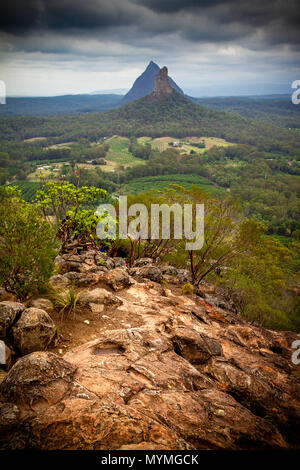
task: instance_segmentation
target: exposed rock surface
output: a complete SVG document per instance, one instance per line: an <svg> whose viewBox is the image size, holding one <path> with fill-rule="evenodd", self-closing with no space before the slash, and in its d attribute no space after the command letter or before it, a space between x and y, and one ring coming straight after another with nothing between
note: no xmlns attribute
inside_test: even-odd
<svg viewBox="0 0 300 470"><path fill-rule="evenodd" d="M70 280L64 276L60 274L58 274L50 277L49 282L50 286L51 286L56 289L59 289L64 288L70 285Z"/></svg>
<svg viewBox="0 0 300 470"><path fill-rule="evenodd" d="M52 340L55 334L56 328L55 324L46 311L32 307L23 311L20 318L12 329L12 333L14 344L22 354L27 354L32 352L46 349L49 344Z"/></svg>
<svg viewBox="0 0 300 470"><path fill-rule="evenodd" d="M148 265L152 265L153 263L153 262L152 258L141 258L137 260L136 260L133 265L135 267L140 267Z"/></svg>
<svg viewBox="0 0 300 470"><path fill-rule="evenodd" d="M10 329L21 313L25 310L25 306L21 303L9 301L2 301L0 304L0 338L3 339L6 337Z"/></svg>
<svg viewBox="0 0 300 470"><path fill-rule="evenodd" d="M136 280L141 281L144 279L148 279L158 283L162 280L163 276L161 271L157 266L145 265L146 266L131 268L129 271L130 275L134 277Z"/></svg>
<svg viewBox="0 0 300 470"><path fill-rule="evenodd" d="M155 78L154 89L150 96L148 97L154 100L161 100L173 93L173 90L170 84L168 77L168 71L167 67L162 67L159 71Z"/></svg>
<svg viewBox="0 0 300 470"><path fill-rule="evenodd" d="M44 310L53 310L54 306L51 300L46 298L37 298L39 299L34 299L30 301L27 305L28 307L32 307Z"/></svg>
<svg viewBox="0 0 300 470"><path fill-rule="evenodd" d="M78 303L82 305L100 304L109 305L121 305L122 301L116 296L107 290L102 288L96 288L92 290L86 290L82 292L81 293L78 300Z"/></svg>
<svg viewBox="0 0 300 470"><path fill-rule="evenodd" d="M86 287L91 286L95 284L99 281L99 276L103 273L97 273L87 272L83 273L73 272L69 272L63 275L64 279L66 277L69 282L69 284L79 287Z"/></svg>
<svg viewBox="0 0 300 470"><path fill-rule="evenodd" d="M125 269L124 269L120 267L112 270L105 274L102 279L105 283L115 291L119 291L132 285L134 282Z"/></svg>
<svg viewBox="0 0 300 470"><path fill-rule="evenodd" d="M107 289L96 287L82 293L80 303L108 305L116 297L120 301L110 305L116 315L129 314L135 322L136 327L122 326L104 331L94 340L76 347L61 358L50 352L35 352L22 358L13 366L0 386L0 439L2 448L11 449L251 449L289 448L299 444L300 390L296 367L291 361L291 343L300 336L251 326L232 312L209 304L203 298L176 295L153 281L139 283L132 280L123 267L105 273ZM109 287L118 291L117 296L109 291Z"/></svg>

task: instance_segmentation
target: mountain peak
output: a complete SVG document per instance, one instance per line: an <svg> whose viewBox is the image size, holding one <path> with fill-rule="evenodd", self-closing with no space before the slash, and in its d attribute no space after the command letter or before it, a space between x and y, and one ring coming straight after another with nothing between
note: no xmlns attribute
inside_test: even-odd
<svg viewBox="0 0 300 470"><path fill-rule="evenodd" d="M155 63L156 62L150 61L146 69L146 70L153 69L158 71L159 70L159 66Z"/></svg>
<svg viewBox="0 0 300 470"><path fill-rule="evenodd" d="M132 87L124 97L121 103L125 103L139 99L147 95L149 95L154 91L155 85L155 80L157 75L160 71L159 67L156 63L151 60L148 65L144 72L136 79ZM168 77L168 80L171 87L183 95L183 92L172 79L171 77Z"/></svg>

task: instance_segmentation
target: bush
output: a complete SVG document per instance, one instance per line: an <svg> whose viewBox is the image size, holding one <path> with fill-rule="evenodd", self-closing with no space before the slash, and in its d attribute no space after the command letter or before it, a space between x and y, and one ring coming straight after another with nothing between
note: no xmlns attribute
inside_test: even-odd
<svg viewBox="0 0 300 470"><path fill-rule="evenodd" d="M182 293L185 295L190 295L194 294L195 289L193 288L195 287L190 284L191 283L187 283L182 286Z"/></svg>
<svg viewBox="0 0 300 470"><path fill-rule="evenodd" d="M48 223L40 217L38 208L34 205L27 203L21 199L19 193L15 188L7 187L0 189L0 285L4 287L7 291L13 293L21 300L26 298L30 294L37 293L46 283L50 277L53 271L55 254L52 229Z"/></svg>
<svg viewBox="0 0 300 470"><path fill-rule="evenodd" d="M56 291L50 295L50 297L54 304L56 308L60 309L61 316L62 320L65 312L66 312L68 316L72 312L75 319L76 310L76 306L79 298L80 293L75 290L74 285L70 288L60 292Z"/></svg>

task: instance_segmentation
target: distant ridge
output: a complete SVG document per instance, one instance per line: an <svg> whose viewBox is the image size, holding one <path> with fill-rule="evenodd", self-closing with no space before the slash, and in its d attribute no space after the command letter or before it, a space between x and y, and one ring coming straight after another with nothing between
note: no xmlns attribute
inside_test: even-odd
<svg viewBox="0 0 300 470"><path fill-rule="evenodd" d="M149 95L153 92L154 88L155 79L156 75L161 71L158 65L152 61L150 62L145 70L135 81L132 87L124 97L121 102L122 104L139 99L147 95ZM177 84L173 81L171 77L169 77L169 82L172 88L181 94L184 95L183 91L179 88Z"/></svg>

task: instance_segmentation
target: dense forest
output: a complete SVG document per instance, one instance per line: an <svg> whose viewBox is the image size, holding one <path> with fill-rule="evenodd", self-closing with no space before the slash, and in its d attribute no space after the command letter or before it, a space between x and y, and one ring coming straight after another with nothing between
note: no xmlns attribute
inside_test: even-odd
<svg viewBox="0 0 300 470"><path fill-rule="evenodd" d="M176 137L182 137L192 135L213 136L223 138L231 142L241 143L255 146L260 150L283 153L291 155L299 155L300 149L300 140L298 131L283 128L270 122L244 118L239 115L221 111L215 111L196 104L174 91L175 92L162 102L149 102L147 97L127 104L117 109L103 113L74 116L34 117L18 117L1 119L0 141L17 141L37 137L55 137L67 141L85 138L91 141L95 141L101 137L114 135L137 136L147 135L152 137L168 135Z"/></svg>
<svg viewBox="0 0 300 470"><path fill-rule="evenodd" d="M124 104L123 95L103 94L85 95L68 95L49 97L8 97L6 101L6 106L0 106L0 117L21 116L28 116L73 115L103 112L119 107ZM206 97L196 98L187 96L188 99L209 109L225 111L241 115L243 117L269 121L287 128L300 128L300 108L292 104L290 95L277 95L263 96L235 97Z"/></svg>
<svg viewBox="0 0 300 470"><path fill-rule="evenodd" d="M300 233L299 210L300 135L298 129L289 129L271 122L248 118L227 112L212 110L194 103L178 93L174 92L162 102L156 102L146 97L108 112L75 116L25 117L3 118L0 122L0 180L2 184L20 181L24 183L37 164L53 162L71 162L59 173L71 183L79 183L77 164L92 160L98 167L80 169L80 184L102 187L111 193L122 190L129 191L133 188L129 183L138 179L172 175L190 175L210 189L228 191L241 201L245 215L267 224L267 233L298 239ZM178 139L193 136L212 136L227 140L228 145L221 147L203 148L203 143L188 153L172 148L162 151L151 146L151 142L141 142L138 137L174 136ZM117 171L102 171L109 145L108 140L111 135L122 135L130 138L122 151L136 160L134 166L118 164ZM270 108L279 106L282 100L275 105L273 100L256 100L252 109L264 109L267 115ZM288 115L293 127L297 127L297 112L291 111ZM33 187L30 180L30 198L33 198ZM230 99L220 99L221 106ZM235 102L248 103L247 98ZM63 147L61 142L72 143Z"/></svg>

